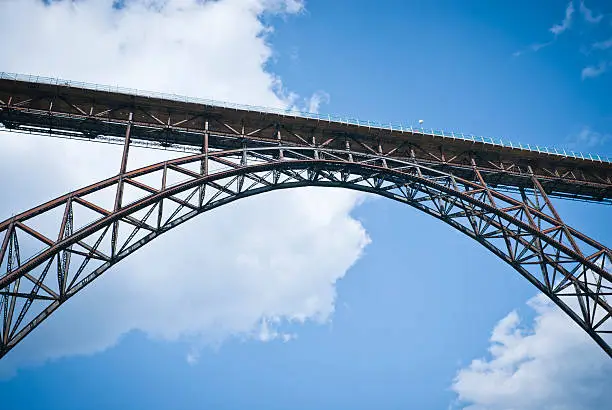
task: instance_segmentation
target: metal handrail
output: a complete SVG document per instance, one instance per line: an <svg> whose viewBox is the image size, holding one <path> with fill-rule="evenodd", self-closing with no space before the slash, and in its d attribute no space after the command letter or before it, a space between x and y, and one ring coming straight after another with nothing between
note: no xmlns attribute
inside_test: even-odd
<svg viewBox="0 0 612 410"><path fill-rule="evenodd" d="M237 109L261 113L268 113L344 124L383 130L416 133L437 137L457 139L490 145L557 156L564 158L568 157L588 161L612 163L612 157L595 154L579 152L553 147L543 147L537 146L533 149L528 143L526 147L520 143L516 144L507 139L478 136L471 134L417 127L400 123L384 123L368 120L362 120L334 115L308 112L298 110L256 106L221 101L202 98L190 97L167 93L146 91L124 87L103 85L39 76L0 72L0 79L4 79L52 85L67 86L99 91L127 94L150 98L163 99L182 102L206 105L230 109Z"/></svg>

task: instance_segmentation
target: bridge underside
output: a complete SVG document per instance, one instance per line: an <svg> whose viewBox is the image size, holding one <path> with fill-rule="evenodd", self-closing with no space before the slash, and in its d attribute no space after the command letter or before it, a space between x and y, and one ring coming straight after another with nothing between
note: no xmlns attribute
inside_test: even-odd
<svg viewBox="0 0 612 410"><path fill-rule="evenodd" d="M549 196L586 200L612 202L612 163L596 158L575 158L566 153L554 154L489 143L484 139L465 140L461 136L441 137L411 128L394 129L360 125L243 109L232 109L185 100L171 100L74 87L68 83L50 84L0 79L0 123L8 130L123 144L126 126L131 123L131 143L152 147L182 150L188 152L201 152L206 139L207 148L224 150L240 148L246 143L249 148L277 146L306 146L351 151L357 154L372 154L395 158L411 159L436 170L449 173L465 179L475 180L474 166L478 169L487 184L499 190L515 191L519 188L532 189L531 176L536 176Z"/></svg>
<svg viewBox="0 0 612 410"><path fill-rule="evenodd" d="M204 212L242 198L279 189L315 186L353 189L387 197L423 211L471 237L507 263L553 301L612 358L612 308L607 299L612 293L612 250L564 223L549 198L553 196L612 203L612 163L536 152L478 142L434 136L412 130L396 130L330 122L279 114L225 108L182 101L166 100L63 86L0 79L0 121L10 130L123 144L124 150L118 175L65 195L0 222L0 357L4 356L62 304L119 261L171 229ZM134 144L198 152L190 155L128 172L127 168L129 148Z"/></svg>
<svg viewBox="0 0 612 410"><path fill-rule="evenodd" d="M0 355L4 355L62 304L113 265L165 232L203 212L242 198L278 189L308 186L341 187L377 194L408 204L441 220L476 240L511 266L556 303L611 356L612 308L605 299L612 293L612 251L562 223L536 179L532 193L512 196L491 189L486 183L469 181L418 164L376 156L364 156L326 149L276 147L222 151L190 156L127 172L64 196L0 223L0 236L3 240L0 256L3 273L0 279L3 324ZM52 212L56 214L54 237L43 233L37 220Z"/></svg>

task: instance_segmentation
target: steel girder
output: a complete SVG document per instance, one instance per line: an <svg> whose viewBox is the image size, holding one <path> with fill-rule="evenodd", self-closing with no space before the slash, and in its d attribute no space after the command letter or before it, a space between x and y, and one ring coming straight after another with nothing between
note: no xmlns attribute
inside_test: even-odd
<svg viewBox="0 0 612 410"><path fill-rule="evenodd" d="M442 133L409 127L375 124L365 121L346 120L309 114L249 107L225 106L190 98L113 89L97 85L33 78L0 73L0 123L9 131L100 142L123 144L126 127L130 124L132 144L181 151L201 152L203 139L207 136L211 148L226 150L240 148L246 138L250 147L277 145L298 146L315 146L342 150L349 146L353 153L378 154L396 158L411 158L463 178L471 178L473 161L481 171L484 180L500 189L516 190L532 187L531 175L538 177L549 196L612 204L612 162L596 156L586 156L541 149L537 145L532 148L486 138L467 138L461 134Z"/></svg>
<svg viewBox="0 0 612 410"><path fill-rule="evenodd" d="M522 189L516 194L503 193L488 186L475 163L470 178L459 177L415 160L404 160L380 155L317 147L298 147L282 146L209 151L205 141L204 153L167 161L128 172L123 161L118 175L60 197L0 223L0 318L2 322L0 338L0 358L5 355L62 304L115 264L162 234L199 214L242 198L279 189L312 186L347 188L379 195L407 204L443 221L477 241L515 269L531 283L550 298L587 333L612 358L612 307L606 299L612 292L612 250L563 223L538 179L533 175L531 189ZM128 130L124 155L125 161L129 144Z"/></svg>

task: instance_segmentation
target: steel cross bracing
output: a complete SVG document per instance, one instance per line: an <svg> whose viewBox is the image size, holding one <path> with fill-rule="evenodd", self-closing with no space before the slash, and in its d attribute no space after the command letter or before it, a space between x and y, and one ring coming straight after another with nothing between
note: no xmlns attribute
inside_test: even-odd
<svg viewBox="0 0 612 410"><path fill-rule="evenodd" d="M550 196L605 202L612 201L612 164L535 153L419 134L360 127L268 113L239 110L59 86L0 80L0 122L9 130L124 144L118 175L70 193L0 223L0 358L6 354L59 306L116 263L165 232L199 214L241 198L278 189L307 186L342 187L372 193L400 201L440 219L479 242L518 271L584 329L605 352L612 357L612 309L607 299L612 291L611 250L564 223L551 202ZM131 144L194 151L198 153L131 171L126 167Z"/></svg>
<svg viewBox="0 0 612 410"><path fill-rule="evenodd" d="M514 268L551 299L577 323L612 357L612 348L606 336L612 332L612 308L607 299L612 292L611 250L563 223L537 179L533 178L534 189L512 196L493 190L484 181L475 167L473 180L464 179L412 161L324 148L290 147L279 146L207 152L120 173L116 176L68 194L0 223L2 274L0 278L2 322L0 355L4 355L63 303L112 266L160 235L201 213L242 198L278 189L308 186L341 187L377 194L408 204L441 220L476 240ZM52 237L35 228L38 218L54 211L58 235ZM125 196L122 200L109 201L119 191ZM22 243L30 242L27 254Z"/></svg>
<svg viewBox="0 0 612 410"><path fill-rule="evenodd" d="M397 158L413 158L431 167L467 179L471 178L473 163L481 170L484 181L496 189L519 192L520 188L531 189L531 175L538 177L549 196L612 203L612 162L601 160L599 156L583 159L558 153L542 152L489 144L484 139L471 141L452 136L444 137L409 128L394 129L337 121L327 121L282 113L229 108L190 101L180 98L166 99L81 88L69 82L46 83L15 80L0 76L0 122L7 130L122 144L127 125L131 123L131 143L151 147L200 152L205 134L209 136L209 147L219 149L233 149L242 147L242 140L247 139L250 147L275 145L279 142L291 146L316 146L343 150L348 143L352 152L382 155Z"/></svg>

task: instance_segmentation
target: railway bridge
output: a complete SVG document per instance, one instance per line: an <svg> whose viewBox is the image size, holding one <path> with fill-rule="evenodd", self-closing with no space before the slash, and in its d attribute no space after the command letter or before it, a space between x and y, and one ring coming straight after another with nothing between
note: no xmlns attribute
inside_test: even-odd
<svg viewBox="0 0 612 410"><path fill-rule="evenodd" d="M28 133L123 145L117 174L29 209L0 222L0 357L4 356L60 306L112 266L166 232L200 214L239 199L279 189L312 186L344 188L375 194L404 203L444 222L488 249L553 301L612 358L612 307L608 299L612 292L612 250L563 221L552 201L577 200L598 202L604 206L612 203L612 159L593 155L513 144L507 141L404 126L261 108L52 79L0 73L0 123L5 131ZM185 152L184 156L128 171L127 162L131 145ZM43 233L37 221L55 214L54 236Z"/></svg>

